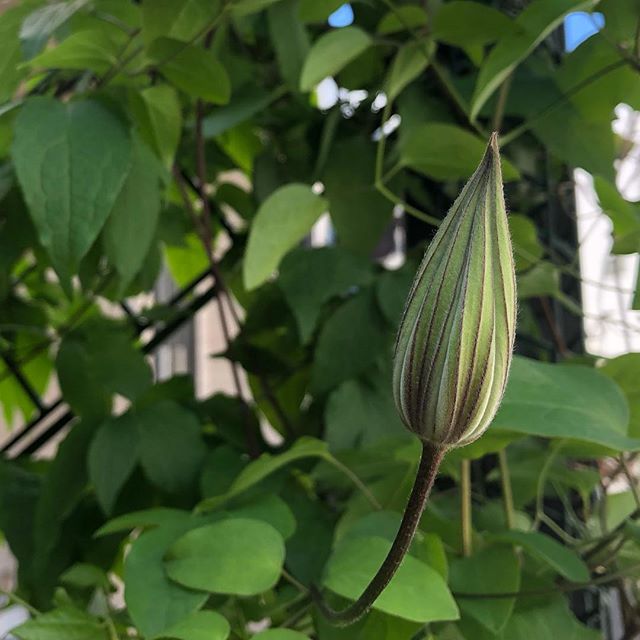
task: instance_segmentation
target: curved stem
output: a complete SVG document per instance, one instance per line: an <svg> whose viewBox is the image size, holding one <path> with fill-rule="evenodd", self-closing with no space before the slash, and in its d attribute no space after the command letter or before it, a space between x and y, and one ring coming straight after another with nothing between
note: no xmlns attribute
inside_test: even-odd
<svg viewBox="0 0 640 640"><path fill-rule="evenodd" d="M0 589L0 595L6 597L8 601L12 603L20 606L24 608L34 617L40 615L40 611L34 607L29 603L14 593L8 590Z"/></svg>
<svg viewBox="0 0 640 640"><path fill-rule="evenodd" d="M461 478L460 482L461 494L461 514L462 548L463 556L468 557L472 555L472 516L471 493L471 468L469 459L463 459L461 462Z"/></svg>
<svg viewBox="0 0 640 640"><path fill-rule="evenodd" d="M510 529L515 529L515 515L513 499L513 495L508 461L505 449L501 449L498 453L501 480L502 492L507 528Z"/></svg>
<svg viewBox="0 0 640 640"><path fill-rule="evenodd" d="M324 457L324 459L342 473L353 483L356 488L360 490L369 503L377 510L381 510L382 506L375 496L372 494L362 480L348 467L333 456Z"/></svg>
<svg viewBox="0 0 640 640"><path fill-rule="evenodd" d="M355 622L368 612L375 601L392 579L406 554L420 522L420 519L435 480L439 467L446 452L444 448L428 443L423 443L422 455L414 484L398 532L389 552L378 571L360 597L352 604L345 609L337 611L328 606L315 586L311 589L315 602L321 612L329 621L338 626L346 626Z"/></svg>

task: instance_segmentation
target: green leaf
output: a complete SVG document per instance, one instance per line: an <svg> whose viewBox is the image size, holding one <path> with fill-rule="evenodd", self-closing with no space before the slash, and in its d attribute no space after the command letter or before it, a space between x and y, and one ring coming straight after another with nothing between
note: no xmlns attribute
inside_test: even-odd
<svg viewBox="0 0 640 640"><path fill-rule="evenodd" d="M0 22L0 104L4 103L12 97L19 82L26 73L26 69L19 64L22 59L22 53L19 30L23 20L39 3L24 1L16 4L3 12Z"/></svg>
<svg viewBox="0 0 640 640"><path fill-rule="evenodd" d="M299 632L288 629L270 629L254 635L252 640L309 640L309 637Z"/></svg>
<svg viewBox="0 0 640 640"><path fill-rule="evenodd" d="M424 38L423 40L417 41L412 41L402 46L396 55L391 65L388 77L385 84L385 90L389 100L394 100L401 93L403 89L420 75L426 68L434 51L433 44Z"/></svg>
<svg viewBox="0 0 640 640"><path fill-rule="evenodd" d="M135 276L141 269L155 237L161 207L159 183L160 179L157 163L154 157L147 147L136 139L134 146L132 164L129 174L114 204L113 209L104 229L104 237L105 253L120 275L120 290L124 291Z"/></svg>
<svg viewBox="0 0 640 640"><path fill-rule="evenodd" d="M212 52L200 46L188 45L177 40L168 38L160 38L152 43L149 49L149 57L159 68L164 77L176 87L194 98L199 98L214 104L225 104L229 101L231 93L230 80L224 67L214 56Z"/></svg>
<svg viewBox="0 0 640 640"><path fill-rule="evenodd" d="M344 4L344 0L300 0L299 13L300 20L305 23L324 23L332 13Z"/></svg>
<svg viewBox="0 0 640 640"><path fill-rule="evenodd" d="M132 147L128 133L120 121L96 101L86 100L64 104L52 98L38 97L27 101L16 119L12 153L15 169L42 244L50 254L53 265L65 286L70 287L69 279L77 270L80 260L86 255L106 221L125 181L131 163Z"/></svg>
<svg viewBox="0 0 640 640"><path fill-rule="evenodd" d="M308 186L301 184L289 184L278 189L261 205L253 221L250 232L243 267L243 276L245 287L250 290L255 288L266 281L278 266L283 256L305 236L319 217L328 207L326 200L314 194Z"/></svg>
<svg viewBox="0 0 640 640"><path fill-rule="evenodd" d="M96 587L108 590L110 587L109 578L103 569L94 565L86 563L75 563L60 576L60 581L67 585L82 589Z"/></svg>
<svg viewBox="0 0 640 640"><path fill-rule="evenodd" d="M401 161L404 167L409 167L437 180L466 179L473 173L483 155L486 148L486 141L464 129L454 125L444 123L430 122L415 127L410 137L405 138L401 151ZM519 179L519 172L504 156L501 161L504 181Z"/></svg>
<svg viewBox="0 0 640 640"><path fill-rule="evenodd" d="M520 567L518 559L513 550L504 546L493 546L476 553L471 557L453 560L450 566L450 584L454 592L476 593L488 596L493 593L516 592L520 586ZM497 633L504 627L512 613L516 598L500 598L492 599L483 597L482 599L459 598L461 609L493 633Z"/></svg>
<svg viewBox="0 0 640 640"><path fill-rule="evenodd" d="M298 439L294 446L286 452L275 456L264 454L247 466L232 485L232 494L239 494L281 468L297 460L310 457L324 457L327 453L327 448L325 442L309 437L303 437Z"/></svg>
<svg viewBox="0 0 640 640"><path fill-rule="evenodd" d="M388 330L376 306L373 289L369 289L361 292L345 303L330 317L321 330L316 348L312 370L310 387L313 393L321 394L344 381L359 375L369 368L384 352L389 342Z"/></svg>
<svg viewBox="0 0 640 640"><path fill-rule="evenodd" d="M525 215L511 213L508 217L509 228L513 244L516 271L522 271L530 268L541 259L544 254L544 250L539 241L535 224Z"/></svg>
<svg viewBox="0 0 640 640"><path fill-rule="evenodd" d="M381 311L386 319L394 328L399 325L403 311L417 267L416 263L408 262L396 271L386 271L379 276L376 283L376 298Z"/></svg>
<svg viewBox="0 0 640 640"><path fill-rule="evenodd" d="M76 609L68 608L63 608L44 613L16 628L11 633L21 640L70 640L109 640L109 636L106 628L100 620Z"/></svg>
<svg viewBox="0 0 640 640"><path fill-rule="evenodd" d="M168 37L187 42L192 40L220 14L220 0L153 0L153 2L142 2L142 33L145 40L148 44L160 37Z"/></svg>
<svg viewBox="0 0 640 640"><path fill-rule="evenodd" d="M335 535L336 544L342 544L346 539L362 537L381 537L392 543L397 533L402 519L402 514L396 511L380 510L370 513L354 522L350 520L348 514L343 519L336 528ZM448 575L448 565L446 555L442 541L438 535L431 533L424 534L422 531L418 530L409 549L411 555L437 571L446 582ZM346 527L346 531L342 530Z"/></svg>
<svg viewBox="0 0 640 640"><path fill-rule="evenodd" d="M510 531L494 536L496 540L513 543L522 547L530 554L547 564L565 578L573 582L585 582L589 580L589 570L577 553L548 536L534 531Z"/></svg>
<svg viewBox="0 0 640 640"><path fill-rule="evenodd" d="M230 632L230 625L224 617L216 611L199 611L194 613L173 625L164 631L157 637L162 638L169 638L179 640L226 640Z"/></svg>
<svg viewBox="0 0 640 640"><path fill-rule="evenodd" d="M113 394L119 394L133 400L150 388L152 383L152 373L143 355L134 345L126 330L122 325L101 319L94 319L64 337L59 349L56 362L58 377L64 398L76 412L82 415L102 416L109 413Z"/></svg>
<svg viewBox="0 0 640 640"><path fill-rule="evenodd" d="M324 304L334 297L346 294L351 287L370 283L373 278L373 272L369 261L339 248L327 248L311 249L302 249L289 253L281 263L278 283L296 319L302 342L307 342L312 334Z"/></svg>
<svg viewBox="0 0 640 640"><path fill-rule="evenodd" d="M203 119L203 135L207 138L214 138L233 128L237 125L248 120L255 115L268 107L282 92L278 90L268 93L256 86L248 86L235 91L230 103L225 106L216 108Z"/></svg>
<svg viewBox="0 0 640 640"><path fill-rule="evenodd" d="M287 85L294 90L298 89L301 71L310 47L309 36L304 26L299 19L297 14L299 5L298 0L283 0L269 7L267 14L271 41L275 51L282 78L286 81Z"/></svg>
<svg viewBox="0 0 640 640"><path fill-rule="evenodd" d="M591 38L563 59L561 66L554 75L555 82L562 93L567 96L582 117L590 121L607 121L618 104L623 102L637 108L640 103L640 88L636 80L636 73L631 65L620 64L620 53L602 34Z"/></svg>
<svg viewBox="0 0 640 640"><path fill-rule="evenodd" d="M38 531L36 527L38 502L42 501L42 489L47 487L43 482L39 474L25 470L3 458L0 462L0 526L3 542L8 543L12 553L19 562L19 582L29 584L31 575L34 574L34 531ZM57 540L58 527L51 532ZM53 517L57 517L57 512L52 510ZM48 489L49 497L54 492ZM72 502L77 498L74 494ZM37 580L43 577L38 575ZM45 541L51 540L47 537Z"/></svg>
<svg viewBox="0 0 640 640"><path fill-rule="evenodd" d="M57 2L37 9L28 15L22 23L20 30L20 38L24 54L27 59L37 54L46 44L55 31L64 25L76 12L87 4L89 0L72 0L68 2Z"/></svg>
<svg viewBox="0 0 640 640"><path fill-rule="evenodd" d="M102 75L118 62L118 55L123 45L122 39L115 38L112 34L101 29L88 29L72 34L55 47L46 50L33 58L28 62L31 67L58 69L88 69Z"/></svg>
<svg viewBox="0 0 640 640"><path fill-rule="evenodd" d="M292 448L284 453L277 455L263 454L256 460L249 463L237 477L227 494L204 500L198 507L201 512L214 508L254 486L268 476L294 461L305 458L314 457L325 459L330 458L326 443L314 438L304 436L298 439Z"/></svg>
<svg viewBox="0 0 640 640"><path fill-rule="evenodd" d="M175 91L168 85L159 84L140 90L131 91L129 103L131 112L141 137L160 159L165 167L171 167L180 140L182 125L181 106Z"/></svg>
<svg viewBox="0 0 640 640"><path fill-rule="evenodd" d="M640 208L625 200L619 192L616 186L607 180L599 176L594 176L594 184L600 206L612 221L614 242L611 253L620 254L628 254L640 251Z"/></svg>
<svg viewBox="0 0 640 640"><path fill-rule="evenodd" d="M235 17L243 17L262 11L262 10L282 0L239 0L234 3L232 10Z"/></svg>
<svg viewBox="0 0 640 640"><path fill-rule="evenodd" d="M270 525L277 531L278 531L284 540L288 539L296 532L296 521L291 510L283 499L274 494L268 494L265 496L228 510L231 517L238 518L245 518L262 521Z"/></svg>
<svg viewBox="0 0 640 640"><path fill-rule="evenodd" d="M101 537L124 531L130 531L137 528L143 529L157 527L163 525L170 525L183 522L190 513L177 509L163 507L159 507L128 513L117 517L109 521L97 530L93 537Z"/></svg>
<svg viewBox="0 0 640 640"><path fill-rule="evenodd" d="M326 77L334 75L343 69L346 65L368 49L372 42L369 35L357 27L351 26L333 30L324 34L314 42L303 66L299 88L303 91L310 91L321 81Z"/></svg>
<svg viewBox="0 0 640 640"><path fill-rule="evenodd" d="M522 300L534 297L547 296L555 297L561 294L560 284L560 275L556 266L552 263L548 261L541 261L534 265L526 272L518 274L518 297Z"/></svg>
<svg viewBox="0 0 640 640"><path fill-rule="evenodd" d="M638 10L637 0L602 0L598 5L598 11L604 14L606 19L605 30L608 36L618 40L632 38L635 34L636 21Z"/></svg>
<svg viewBox="0 0 640 640"><path fill-rule="evenodd" d="M82 420L75 424L58 449L57 454L48 469L35 511L35 522L28 540L35 542L35 548L29 553L29 562L33 564L31 571L37 582L40 596L50 597L61 569L59 564L60 546L64 524L80 503L86 493L88 475L86 459L91 440L99 423L89 420ZM28 561L15 550L20 549L12 543L12 549L19 558L21 569L26 569ZM0 521L0 526L4 527L5 523ZM21 516L25 517L24 507Z"/></svg>
<svg viewBox="0 0 640 640"><path fill-rule="evenodd" d="M627 437L629 410L622 391L614 382L598 371L577 365L558 365L539 362L515 356L504 399L491 428L551 438L564 438L594 443L617 450L640 450L640 440Z"/></svg>
<svg viewBox="0 0 640 640"><path fill-rule="evenodd" d="M19 383L3 364L0 368L0 376L5 377L0 382L0 396L4 416L8 424L13 424L17 415L22 415L25 420L31 419L35 411L34 403ZM50 356L45 352L37 355L22 367L22 373L38 394L42 394L46 392L53 368ZM29 350L37 344L41 344L42 338L38 335L34 336L20 335L16 343L19 350ZM5 226L4 230L8 231Z"/></svg>
<svg viewBox="0 0 640 640"><path fill-rule="evenodd" d="M380 537L385 539L390 542L393 542L400 525L402 514L395 511L387 510L379 510L371 512L355 521L351 521L347 516L341 520L335 530L334 543L336 547L343 543L350 538L373 537ZM410 548L410 553L414 549Z"/></svg>
<svg viewBox="0 0 640 640"><path fill-rule="evenodd" d="M404 31L408 29L413 30L426 26L428 22L428 16L425 10L421 7L413 5L407 5L403 6L399 6L392 11L388 12L379 22L376 30L379 35L388 35Z"/></svg>
<svg viewBox="0 0 640 640"><path fill-rule="evenodd" d="M325 437L332 451L361 447L393 438L409 436L398 415L391 391L391 381L389 376L382 372L375 372L364 379L348 380L332 392L327 403L325 417L326 425Z"/></svg>
<svg viewBox="0 0 640 640"><path fill-rule="evenodd" d="M167 265L172 276L178 286L183 287L189 283L201 274L209 267L209 261L204 248L200 239L195 233L190 233L183 238L183 243L178 245L164 246Z"/></svg>
<svg viewBox="0 0 640 640"><path fill-rule="evenodd" d="M108 514L112 511L120 491L132 473L138 461L140 439L134 414L130 412L116 418L110 418L104 421L95 436L89 449L88 462L89 476L94 487L99 501L104 511Z"/></svg>
<svg viewBox="0 0 640 640"><path fill-rule="evenodd" d="M206 450L201 434L201 428L196 415L172 401L162 400L135 413L140 436L140 460L145 473L154 484L168 492L177 493L187 490L194 485L204 458Z"/></svg>
<svg viewBox="0 0 640 640"><path fill-rule="evenodd" d="M569 611L567 601L562 597L556 597L550 603L543 606L523 609L515 612L504 631L503 638L510 640L530 640L534 638L560 638L564 640L601 640L602 634L579 623Z"/></svg>
<svg viewBox="0 0 640 640"><path fill-rule="evenodd" d="M463 0L454 0L439 7L433 21L433 36L436 40L465 49L473 47L480 47L496 41L501 37L514 31L514 22L503 12L478 2Z"/></svg>
<svg viewBox="0 0 640 640"><path fill-rule="evenodd" d="M335 143L331 151L331 161L327 163L322 178L325 188L325 195L330 203L330 214L337 233L340 246L368 258L378 244L383 233L392 222L393 205L374 188L373 181L375 173L375 144L370 138L360 136L346 138Z"/></svg>
<svg viewBox="0 0 640 640"><path fill-rule="evenodd" d="M457 607L442 577L434 570L411 556L405 556L395 576L372 606L376 609L404 619L423 623L458 619L459 615ZM379 568L389 549L390 543L382 538L374 537L358 537L347 540L336 549L325 569L324 585L341 596L352 599L358 598Z"/></svg>
<svg viewBox="0 0 640 640"><path fill-rule="evenodd" d="M125 560L124 569L125 599L132 621L142 634L151 637L157 636L200 608L209 597L207 593L187 589L169 580L166 574L163 562L164 556L171 545L194 526L192 519L186 513L183 521L163 526L144 533L134 541Z"/></svg>
<svg viewBox="0 0 640 640"><path fill-rule="evenodd" d="M200 490L203 497L210 497L224 494L230 488L233 481L244 467L245 463L242 459L240 453L235 449L228 445L221 445L212 450L207 454L200 479ZM242 416L237 426L242 426Z"/></svg>
<svg viewBox="0 0 640 640"><path fill-rule="evenodd" d="M264 147L263 143L258 133L250 123L244 123L229 130L217 137L216 142L237 167L247 175L252 175L253 171L253 166L257 156L263 151Z"/></svg>
<svg viewBox="0 0 640 640"><path fill-rule="evenodd" d="M567 14L573 11L586 10L595 5L596 0L533 0L519 15L515 21L516 30L502 37L488 56L480 70L471 104L470 117L475 119L488 99L506 79L520 62L527 57L530 52L559 25Z"/></svg>
<svg viewBox="0 0 640 640"><path fill-rule="evenodd" d="M249 596L264 592L276 584L281 574L285 554L284 541L276 530L264 522L243 518L231 518L189 531L173 545L169 551L165 564L168 575L175 581L189 588L206 590L210 592Z"/></svg>
<svg viewBox="0 0 640 640"><path fill-rule="evenodd" d="M629 436L636 438L640 438L640 378L637 374L640 369L640 353L629 353L606 361L599 370L604 374L616 382L626 397L630 410Z"/></svg>
<svg viewBox="0 0 640 640"><path fill-rule="evenodd" d="M580 167L593 174L602 176L613 182L615 178L613 163L616 153L613 133L609 121L604 119L593 121L586 120L572 104L562 101L558 103L554 102L554 108L547 113L535 118L532 128L536 135L550 152L558 159L574 167ZM582 135L586 126L590 129L588 138Z"/></svg>

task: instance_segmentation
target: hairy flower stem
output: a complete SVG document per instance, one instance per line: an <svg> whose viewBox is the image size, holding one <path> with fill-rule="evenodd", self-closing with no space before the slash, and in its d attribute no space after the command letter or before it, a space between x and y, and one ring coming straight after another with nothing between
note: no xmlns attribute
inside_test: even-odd
<svg viewBox="0 0 640 640"><path fill-rule="evenodd" d="M447 449L424 441L421 458L413 488L409 497L399 529L389 552L378 571L358 599L344 610L336 611L330 607L316 588L312 586L312 594L316 604L324 616L336 626L347 626L357 621L369 611L373 604L394 576L408 550L418 526L441 463Z"/></svg>

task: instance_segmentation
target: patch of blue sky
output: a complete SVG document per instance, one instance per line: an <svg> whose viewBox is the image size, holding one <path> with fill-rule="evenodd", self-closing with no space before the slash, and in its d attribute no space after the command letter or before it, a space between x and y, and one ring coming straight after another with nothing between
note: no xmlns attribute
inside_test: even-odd
<svg viewBox="0 0 640 640"><path fill-rule="evenodd" d="M603 14L598 12L591 13L583 12L572 12L566 16L564 23L565 49L568 52L573 51L581 44L604 27L605 22L605 18Z"/></svg>
<svg viewBox="0 0 640 640"><path fill-rule="evenodd" d="M339 28L348 26L352 24L354 20L354 13L350 3L345 3L330 15L328 19L328 23L330 26Z"/></svg>

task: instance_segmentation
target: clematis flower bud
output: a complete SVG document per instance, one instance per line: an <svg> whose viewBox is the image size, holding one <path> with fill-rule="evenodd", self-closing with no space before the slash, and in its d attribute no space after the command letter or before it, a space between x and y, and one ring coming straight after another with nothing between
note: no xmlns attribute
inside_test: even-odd
<svg viewBox="0 0 640 640"><path fill-rule="evenodd" d="M445 448L467 444L480 437L490 424L501 402L511 362L516 320L516 291L512 249L505 207L497 137L494 133L481 162L455 202L429 246L417 273L406 304L395 345L393 387L396 404L405 425L425 442Z"/></svg>

